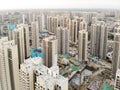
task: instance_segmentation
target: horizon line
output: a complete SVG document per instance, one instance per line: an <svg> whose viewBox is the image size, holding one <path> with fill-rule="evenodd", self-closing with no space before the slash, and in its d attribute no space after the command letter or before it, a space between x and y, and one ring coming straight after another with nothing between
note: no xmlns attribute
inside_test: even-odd
<svg viewBox="0 0 120 90"><path fill-rule="evenodd" d="M20 10L18 11L24 10L22 11L27 10L77 10L75 11L80 10L120 10L119 8L25 8L27 9L23 8L25 9L21 8L22 9L19 8L17 9L0 9L0 11L13 11Z"/></svg>

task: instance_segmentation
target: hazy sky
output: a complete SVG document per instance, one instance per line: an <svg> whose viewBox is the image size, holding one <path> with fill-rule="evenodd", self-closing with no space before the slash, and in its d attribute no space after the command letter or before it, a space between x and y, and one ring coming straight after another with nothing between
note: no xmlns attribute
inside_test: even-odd
<svg viewBox="0 0 120 90"><path fill-rule="evenodd" d="M33 8L31 9L44 8L107 8L116 9L120 9L120 0L0 0L0 10L7 9L29 9Z"/></svg>

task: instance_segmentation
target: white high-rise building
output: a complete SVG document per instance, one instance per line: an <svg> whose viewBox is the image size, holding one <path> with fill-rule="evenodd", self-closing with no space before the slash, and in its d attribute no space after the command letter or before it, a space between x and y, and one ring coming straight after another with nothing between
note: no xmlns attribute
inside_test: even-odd
<svg viewBox="0 0 120 90"><path fill-rule="evenodd" d="M59 23L61 24L58 24L62 27L66 28L68 24L68 19L69 21L68 16L64 15L63 16L59 16Z"/></svg>
<svg viewBox="0 0 120 90"><path fill-rule="evenodd" d="M36 18L36 14L32 12L28 12L28 21L29 23L34 22Z"/></svg>
<svg viewBox="0 0 120 90"><path fill-rule="evenodd" d="M58 47L58 53L63 53L61 52L62 46L62 36L61 27L58 27L57 30L56 37L58 41L58 45L57 43Z"/></svg>
<svg viewBox="0 0 120 90"><path fill-rule="evenodd" d="M58 53L65 54L67 54L69 51L69 30L67 28L59 27L57 29L56 37L57 35L58 43Z"/></svg>
<svg viewBox="0 0 120 90"><path fill-rule="evenodd" d="M77 42L77 40L78 28L79 24L77 20L72 20L72 28L70 32L71 34L71 41L73 42Z"/></svg>
<svg viewBox="0 0 120 90"><path fill-rule="evenodd" d="M114 90L120 90L120 69L117 69L116 75L115 82Z"/></svg>
<svg viewBox="0 0 120 90"><path fill-rule="evenodd" d="M25 24L25 15L23 13L22 18L22 23Z"/></svg>
<svg viewBox="0 0 120 90"><path fill-rule="evenodd" d="M120 69L120 33L116 33L114 36L114 41L113 48L113 52L112 65L112 73L114 77L116 76L116 72L119 67Z"/></svg>
<svg viewBox="0 0 120 90"><path fill-rule="evenodd" d="M73 42L77 43L78 37L78 32L81 30L87 30L87 23L84 21L83 20L82 16L81 18L77 18L72 20L69 20L69 24L68 28L70 29L70 40Z"/></svg>
<svg viewBox="0 0 120 90"><path fill-rule="evenodd" d="M2 89L3 90L20 90L18 89L19 85L19 66L18 62L19 63L18 57L17 44L16 46L14 40L8 41L8 38L6 37L2 37L0 40L0 78Z"/></svg>
<svg viewBox="0 0 120 90"><path fill-rule="evenodd" d="M15 24L8 24L8 32L7 30L8 36L8 40L13 40L13 32L16 27Z"/></svg>
<svg viewBox="0 0 120 90"><path fill-rule="evenodd" d="M115 18L118 20L120 20L120 11L116 11L115 14Z"/></svg>
<svg viewBox="0 0 120 90"><path fill-rule="evenodd" d="M67 21L68 25L67 23L67 27L70 31L69 36L70 34L70 39L71 41L72 32L71 34L72 30L72 20L69 18Z"/></svg>
<svg viewBox="0 0 120 90"><path fill-rule="evenodd" d="M56 17L50 16L48 16L47 19L47 29L49 32L56 33L57 27L58 27L58 23L59 21L57 15Z"/></svg>
<svg viewBox="0 0 120 90"><path fill-rule="evenodd" d="M62 28L62 53L65 54L69 53L69 30L66 28Z"/></svg>
<svg viewBox="0 0 120 90"><path fill-rule="evenodd" d="M91 35L91 54L94 56L96 56L103 59L104 58L106 57L106 52L107 38L107 27L103 24L92 24Z"/></svg>
<svg viewBox="0 0 120 90"><path fill-rule="evenodd" d="M21 64L20 71L20 76L19 74L20 80L20 90L60 90L58 89L64 90L68 90L68 79L63 77L64 76L59 75L59 68L58 66L54 66L50 68L47 67L43 65L43 60L39 57L35 57L37 58L31 58L24 60L24 62L25 63Z"/></svg>
<svg viewBox="0 0 120 90"><path fill-rule="evenodd" d="M87 23L85 21L81 21L80 23L79 21L79 30L87 30Z"/></svg>
<svg viewBox="0 0 120 90"><path fill-rule="evenodd" d="M39 27L37 26L39 26L37 21L33 22L31 24L32 39L32 48L36 48L39 47Z"/></svg>
<svg viewBox="0 0 120 90"><path fill-rule="evenodd" d="M54 90L54 88L55 84L53 80L51 79L54 79L47 76L40 76L38 77L37 78L35 86L36 84L35 89L36 90Z"/></svg>
<svg viewBox="0 0 120 90"><path fill-rule="evenodd" d="M45 17L43 13L41 14L36 16L36 21L38 21L38 24L39 32L42 32L45 27Z"/></svg>
<svg viewBox="0 0 120 90"><path fill-rule="evenodd" d="M58 17L54 17L53 20L53 33L57 34L56 33L58 25L58 20L59 22Z"/></svg>
<svg viewBox="0 0 120 90"><path fill-rule="evenodd" d="M18 25L18 28L23 28L24 34L24 41L25 53L25 59L29 57L30 55L29 56L30 46L29 39L30 41L29 36L29 25L25 24L22 24Z"/></svg>
<svg viewBox="0 0 120 90"><path fill-rule="evenodd" d="M52 24L53 20L53 17L51 16L47 16L47 29L49 32L53 32L53 22Z"/></svg>
<svg viewBox="0 0 120 90"><path fill-rule="evenodd" d="M92 22L92 17L94 17L98 14L95 12L86 12L84 16L85 16L87 22L90 23Z"/></svg>
<svg viewBox="0 0 120 90"><path fill-rule="evenodd" d="M20 26L19 24L15 30L13 30L13 37L15 41L15 43L16 43L18 47L19 60L19 64L20 66L21 62L22 64L24 59L29 57L30 44L29 41L29 26L26 24L20 24Z"/></svg>
<svg viewBox="0 0 120 90"><path fill-rule="evenodd" d="M57 41L56 37L52 36L51 37L47 37L43 40L43 44L44 56L44 62L45 60L44 64L48 67L55 66L57 66Z"/></svg>
<svg viewBox="0 0 120 90"><path fill-rule="evenodd" d="M42 76L38 76L36 82L37 80L35 90L68 90L68 79L65 78L61 76L58 76L55 78L48 75L40 75Z"/></svg>
<svg viewBox="0 0 120 90"><path fill-rule="evenodd" d="M13 40L13 30L8 30L8 38L9 40Z"/></svg>
<svg viewBox="0 0 120 90"><path fill-rule="evenodd" d="M64 76L59 75L59 70L58 66L54 66L50 68L44 67L46 66L42 66L36 70L36 77L35 90L68 90L68 79L63 77Z"/></svg>
<svg viewBox="0 0 120 90"><path fill-rule="evenodd" d="M35 76L34 72L42 63L43 65L43 60L39 57L34 57L36 58L31 58L24 60L24 63L20 65L19 76L20 81L19 79L20 84L19 89L20 90L35 90L34 87L35 80Z"/></svg>
<svg viewBox="0 0 120 90"><path fill-rule="evenodd" d="M25 53L24 49L25 51L24 46L24 34L22 33L24 33L22 29L20 27L19 29L15 29L13 34L14 36L13 35L16 45L17 43L18 51L18 55L19 53L18 59L19 57L19 66L22 62L23 64L23 60L25 59Z"/></svg>
<svg viewBox="0 0 120 90"><path fill-rule="evenodd" d="M88 32L85 30L81 30L80 32L79 30L78 43L78 59L83 62L87 61L87 51L88 37Z"/></svg>

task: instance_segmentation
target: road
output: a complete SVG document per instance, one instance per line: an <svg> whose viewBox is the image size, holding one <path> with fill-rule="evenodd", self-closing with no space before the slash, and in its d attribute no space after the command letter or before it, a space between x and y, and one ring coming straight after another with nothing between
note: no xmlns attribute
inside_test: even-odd
<svg viewBox="0 0 120 90"><path fill-rule="evenodd" d="M93 77L97 76L99 74L105 70L106 69L102 69L100 70L99 70L93 73L92 76Z"/></svg>

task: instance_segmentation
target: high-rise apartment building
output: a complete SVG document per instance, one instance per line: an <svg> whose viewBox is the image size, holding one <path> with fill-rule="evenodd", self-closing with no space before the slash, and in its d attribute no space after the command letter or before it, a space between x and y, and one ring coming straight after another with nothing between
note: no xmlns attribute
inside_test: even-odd
<svg viewBox="0 0 120 90"><path fill-rule="evenodd" d="M31 32L32 36L32 48L36 48L39 47L39 26L38 28L39 24L38 26L38 21L34 21L36 22L32 22L31 25L31 30L32 34Z"/></svg>
<svg viewBox="0 0 120 90"><path fill-rule="evenodd" d="M18 28L20 29L15 29L13 33L14 36L13 37L15 41L15 43L16 43L18 48L18 52L19 56L18 55L19 61L19 65L24 62L23 61L25 58L25 53L24 49L25 51L24 46L24 33L22 29L23 28Z"/></svg>
<svg viewBox="0 0 120 90"><path fill-rule="evenodd" d="M68 90L68 79L63 77L64 76L59 75L59 70L58 66L54 66L50 68L48 68L44 66L39 66L41 67L37 69L36 72L36 77L35 90Z"/></svg>
<svg viewBox="0 0 120 90"><path fill-rule="evenodd" d="M47 19L47 29L49 32L56 33L57 27L58 27L58 23L59 21L57 15L56 17L50 16L48 16Z"/></svg>
<svg viewBox="0 0 120 90"><path fill-rule="evenodd" d="M29 12L28 15L28 23L34 22L35 20L35 15L36 17L35 13L31 12Z"/></svg>
<svg viewBox="0 0 120 90"><path fill-rule="evenodd" d="M20 90L18 89L19 85L19 67L18 62L19 64L17 46L14 41L15 40L8 41L8 38L6 37L2 37L0 40L0 78L2 89L3 90Z"/></svg>
<svg viewBox="0 0 120 90"><path fill-rule="evenodd" d="M69 18L67 21L68 25L67 23L67 27L70 31L69 35L70 33L70 37L72 34L71 32L72 28L72 20ZM70 38L71 41L71 37Z"/></svg>
<svg viewBox="0 0 120 90"><path fill-rule="evenodd" d="M58 53L62 53L61 48L62 50L62 34L61 27L58 27L57 30L56 37L58 41L58 45L57 43L58 47Z"/></svg>
<svg viewBox="0 0 120 90"><path fill-rule="evenodd" d="M1 32L0 30L1 34L1 35L6 36L7 36L8 30L8 26L9 25L5 24L1 26Z"/></svg>
<svg viewBox="0 0 120 90"><path fill-rule="evenodd" d="M58 43L58 53L65 54L67 54L69 51L69 30L67 28L59 27L57 29L56 37L57 35Z"/></svg>
<svg viewBox="0 0 120 90"><path fill-rule="evenodd" d="M117 69L116 75L115 82L114 90L120 90L120 69Z"/></svg>
<svg viewBox="0 0 120 90"><path fill-rule="evenodd" d="M57 34L56 33L58 25L58 22L59 20L57 16L53 18L53 33Z"/></svg>
<svg viewBox="0 0 120 90"><path fill-rule="evenodd" d="M72 19L74 20L69 20L69 24L68 27L70 30L70 39L71 41L76 43L78 39L78 32L81 30L87 30L87 24L83 19L81 16L80 18Z"/></svg>
<svg viewBox="0 0 120 90"><path fill-rule="evenodd" d="M25 58L28 58L30 56L29 53L30 48L29 37L29 25L25 24L21 25L23 24L17 26L19 27L17 28L21 27L19 28L23 28L24 34L24 42L25 54Z"/></svg>
<svg viewBox="0 0 120 90"><path fill-rule="evenodd" d="M35 76L34 72L43 62L43 60L39 57L34 57L36 58L31 58L24 60L24 63L20 65L19 76L19 81L20 85L19 88L18 86L19 90L36 90L34 89L35 85L34 87L35 80Z"/></svg>
<svg viewBox="0 0 120 90"><path fill-rule="evenodd" d="M57 40L55 36L50 36L52 37L47 37L43 40L43 44L44 56L44 65L48 67L55 66L57 66Z"/></svg>
<svg viewBox="0 0 120 90"><path fill-rule="evenodd" d="M120 11L116 11L115 14L115 18L119 20L120 20Z"/></svg>
<svg viewBox="0 0 120 90"><path fill-rule="evenodd" d="M90 23L92 22L92 17L94 17L98 14L95 12L85 12L84 16L85 16L87 22Z"/></svg>
<svg viewBox="0 0 120 90"><path fill-rule="evenodd" d="M22 18L22 23L25 24L26 23L25 20L25 15L23 13Z"/></svg>
<svg viewBox="0 0 120 90"><path fill-rule="evenodd" d="M61 32L62 30L62 52L63 54L67 54L69 51L69 30L66 28L62 28Z"/></svg>
<svg viewBox="0 0 120 90"><path fill-rule="evenodd" d="M8 30L8 38L9 40L13 40L13 30Z"/></svg>
<svg viewBox="0 0 120 90"><path fill-rule="evenodd" d="M91 54L94 56L96 56L103 59L104 58L106 57L106 52L107 38L107 27L103 24L92 24L91 35Z"/></svg>
<svg viewBox="0 0 120 90"><path fill-rule="evenodd" d="M39 57L35 57L37 58L31 58L24 60L24 62L25 63L21 64L20 73L20 90L68 90L68 79L63 77L64 76L59 75L59 68L58 66L54 66L50 68L47 67L43 65L43 60Z"/></svg>
<svg viewBox="0 0 120 90"><path fill-rule="evenodd" d="M16 45L17 43L18 48L19 60L19 64L20 66L21 62L22 64L24 59L29 57L30 44L29 41L29 26L26 24L19 24L15 30L13 32L13 40L14 38Z"/></svg>
<svg viewBox="0 0 120 90"><path fill-rule="evenodd" d="M114 36L114 42L113 47L113 51L112 64L112 72L114 78L116 76L116 72L119 67L120 69L120 33L116 33Z"/></svg>
<svg viewBox="0 0 120 90"><path fill-rule="evenodd" d="M68 24L68 20L69 20L67 16L65 15L63 16L59 16L59 25L62 27L66 28Z"/></svg>
<svg viewBox="0 0 120 90"><path fill-rule="evenodd" d="M36 16L36 21L38 21L38 26L39 32L42 32L45 27L45 17L43 13L41 14Z"/></svg>
<svg viewBox="0 0 120 90"><path fill-rule="evenodd" d="M83 21L79 22L79 30L87 30L87 25L86 21Z"/></svg>
<svg viewBox="0 0 120 90"><path fill-rule="evenodd" d="M72 24L70 32L71 34L71 41L73 42L77 42L77 40L78 28L79 24L77 20L72 20Z"/></svg>
<svg viewBox="0 0 120 90"><path fill-rule="evenodd" d="M13 40L13 32L16 27L15 24L8 24L8 38L9 40Z"/></svg>
<svg viewBox="0 0 120 90"><path fill-rule="evenodd" d="M52 16L51 16L47 16L47 29L49 32L53 32L53 28L52 30L53 26L52 24L53 18Z"/></svg>
<svg viewBox="0 0 120 90"><path fill-rule="evenodd" d="M88 32L85 30L81 30L80 32L79 30L78 43L78 59L83 62L87 61L87 51L88 37Z"/></svg>

